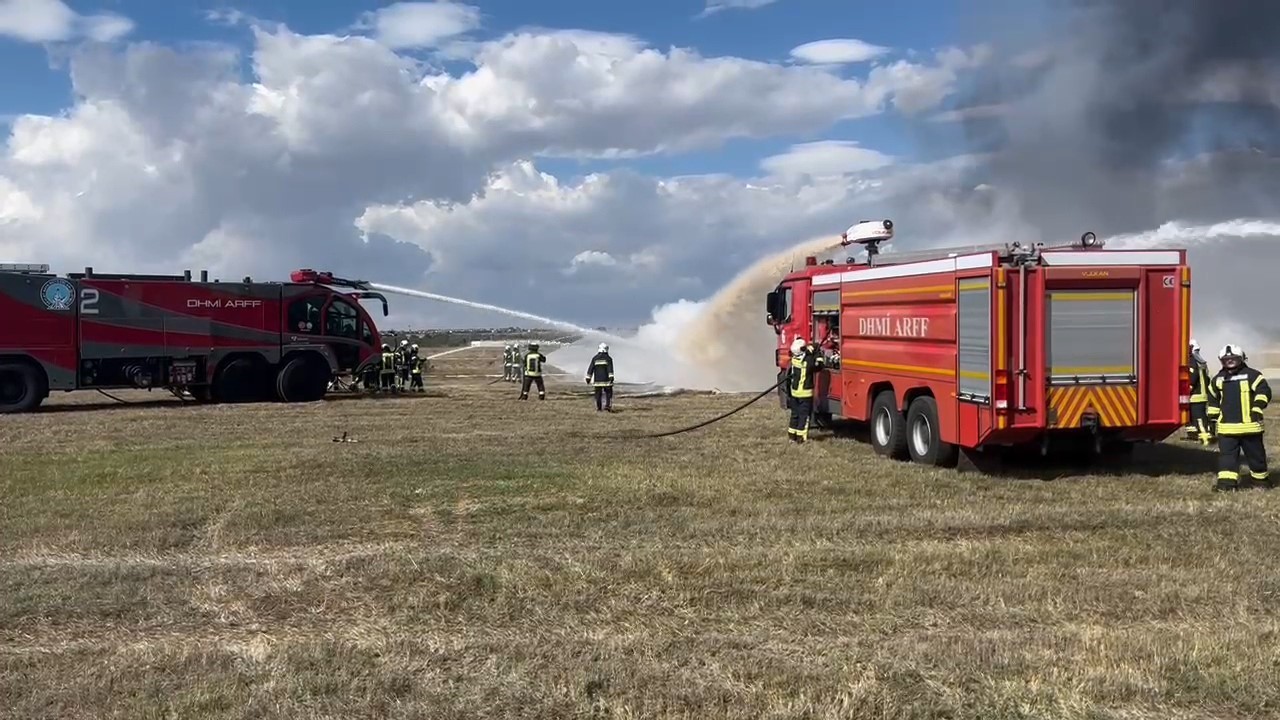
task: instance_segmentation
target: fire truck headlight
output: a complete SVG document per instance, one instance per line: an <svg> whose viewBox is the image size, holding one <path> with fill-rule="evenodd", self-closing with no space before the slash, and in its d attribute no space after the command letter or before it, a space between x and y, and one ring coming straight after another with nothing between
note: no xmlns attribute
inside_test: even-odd
<svg viewBox="0 0 1280 720"><path fill-rule="evenodd" d="M1085 232L1081 237L1081 244L1085 247L1093 247L1098 244L1098 240L1096 234L1092 232Z"/></svg>

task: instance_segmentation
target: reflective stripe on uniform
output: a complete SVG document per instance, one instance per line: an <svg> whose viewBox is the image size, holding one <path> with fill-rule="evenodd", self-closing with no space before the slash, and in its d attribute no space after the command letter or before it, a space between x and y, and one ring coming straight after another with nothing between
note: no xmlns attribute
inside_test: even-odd
<svg viewBox="0 0 1280 720"><path fill-rule="evenodd" d="M524 374L531 377L536 377L541 375L541 357L535 354L531 354L525 357L524 366Z"/></svg>
<svg viewBox="0 0 1280 720"><path fill-rule="evenodd" d="M809 375L807 362L802 357L794 357L791 364L792 372L790 383L791 396L801 398L808 398L813 396L813 389Z"/></svg>
<svg viewBox="0 0 1280 720"><path fill-rule="evenodd" d="M1193 392L1190 397L1190 403L1202 403L1207 401L1209 380L1206 370L1197 364L1193 366Z"/></svg>
<svg viewBox="0 0 1280 720"><path fill-rule="evenodd" d="M806 417L803 428L802 429L788 428L788 433L799 437L806 440L808 439L810 424L810 419Z"/></svg>
<svg viewBox="0 0 1280 720"><path fill-rule="evenodd" d="M607 380L593 380L593 387L611 387L614 383L614 374L610 370ZM602 358L593 361L592 367L593 371L599 368L607 368L610 364L608 359Z"/></svg>
<svg viewBox="0 0 1280 720"><path fill-rule="evenodd" d="M1242 367L1234 371L1224 371L1213 378L1208 388L1209 400L1206 414L1217 421L1217 435L1222 436L1236 436L1260 434L1264 430L1261 419L1270 399L1270 389L1264 375L1251 368Z"/></svg>
<svg viewBox="0 0 1280 720"><path fill-rule="evenodd" d="M1250 391L1253 395L1252 402L1252 411L1262 415L1264 411L1269 404L1270 397L1264 392L1260 392L1260 387L1265 381L1265 377L1261 374L1250 384Z"/></svg>
<svg viewBox="0 0 1280 720"><path fill-rule="evenodd" d="M809 346L805 355L792 358L790 375L788 379L789 391L792 397L803 398L807 399L813 397L815 380L814 373L824 366L823 359L814 353L812 346Z"/></svg>

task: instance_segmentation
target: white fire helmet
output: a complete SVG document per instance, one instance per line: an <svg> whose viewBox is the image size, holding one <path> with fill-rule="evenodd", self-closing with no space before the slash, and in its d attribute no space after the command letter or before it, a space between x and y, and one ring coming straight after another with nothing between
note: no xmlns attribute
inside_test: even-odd
<svg viewBox="0 0 1280 720"><path fill-rule="evenodd" d="M608 352L609 348L608 344L601 342L598 347L598 352Z"/></svg>
<svg viewBox="0 0 1280 720"><path fill-rule="evenodd" d="M404 347L408 345L408 343L407 339L402 339L400 342L400 347Z"/></svg>
<svg viewBox="0 0 1280 720"><path fill-rule="evenodd" d="M796 337L793 341L790 348L793 355L799 355L804 349L807 344L806 340L801 337Z"/></svg>
<svg viewBox="0 0 1280 720"><path fill-rule="evenodd" d="M1218 354L1219 360L1224 360L1229 357L1236 357L1243 361L1248 358L1243 348L1237 344L1228 344L1223 346Z"/></svg>
<svg viewBox="0 0 1280 720"><path fill-rule="evenodd" d="M1198 353L1201 349L1201 347L1196 339L1192 338L1190 341L1190 349L1194 352Z"/></svg>

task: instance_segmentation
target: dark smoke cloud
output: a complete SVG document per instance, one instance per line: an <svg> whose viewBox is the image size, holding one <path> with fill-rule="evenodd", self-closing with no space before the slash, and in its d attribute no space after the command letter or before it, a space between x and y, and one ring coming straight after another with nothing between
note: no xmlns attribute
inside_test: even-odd
<svg viewBox="0 0 1280 720"><path fill-rule="evenodd" d="M1212 220L1241 215L1280 215L1280 201L1272 192L1259 192L1259 183L1271 190L1276 185L1275 158L1280 157L1280 3L1273 0L1062 0L1051 3L1040 37L1006 37L997 42L1010 52L972 83L966 106L1005 105L1001 116L964 122L975 152L999 148L988 169L991 184L1016 199L1019 218L1047 235L1064 239L1089 229L1108 234L1141 230L1171 219ZM1172 157L1205 152L1227 153L1210 163L1212 181L1201 182L1189 204L1184 193L1168 191L1178 182L1166 162ZM1029 51L1022 63L1010 62L1010 53ZM1195 98L1239 101L1206 105Z"/></svg>

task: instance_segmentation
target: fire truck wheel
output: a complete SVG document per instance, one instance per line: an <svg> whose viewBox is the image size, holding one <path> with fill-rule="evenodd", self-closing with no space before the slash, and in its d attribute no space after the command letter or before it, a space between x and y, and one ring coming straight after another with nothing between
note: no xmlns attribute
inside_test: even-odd
<svg viewBox="0 0 1280 720"><path fill-rule="evenodd" d="M247 358L241 357L224 364L217 371L212 389L213 398L219 403L244 403L262 399L258 391L260 374L252 361Z"/></svg>
<svg viewBox="0 0 1280 720"><path fill-rule="evenodd" d="M30 412L40 405L47 393L42 373L29 362L0 362L0 413Z"/></svg>
<svg viewBox="0 0 1280 720"><path fill-rule="evenodd" d="M873 404L871 418L871 440L874 450L879 454L900 460L908 459L906 423L902 413L898 410L893 391L886 389L876 396Z"/></svg>
<svg viewBox="0 0 1280 720"><path fill-rule="evenodd" d="M936 400L928 396L921 396L912 401L909 407L906 420L909 452L913 461L920 464L941 467L954 467L958 462L959 456L958 447L952 444L943 442L940 437L940 428Z"/></svg>
<svg viewBox="0 0 1280 720"><path fill-rule="evenodd" d="M283 402L313 402L323 399L329 383L329 369L317 358L311 355L299 355L289 360L281 369L277 377L277 396Z"/></svg>

